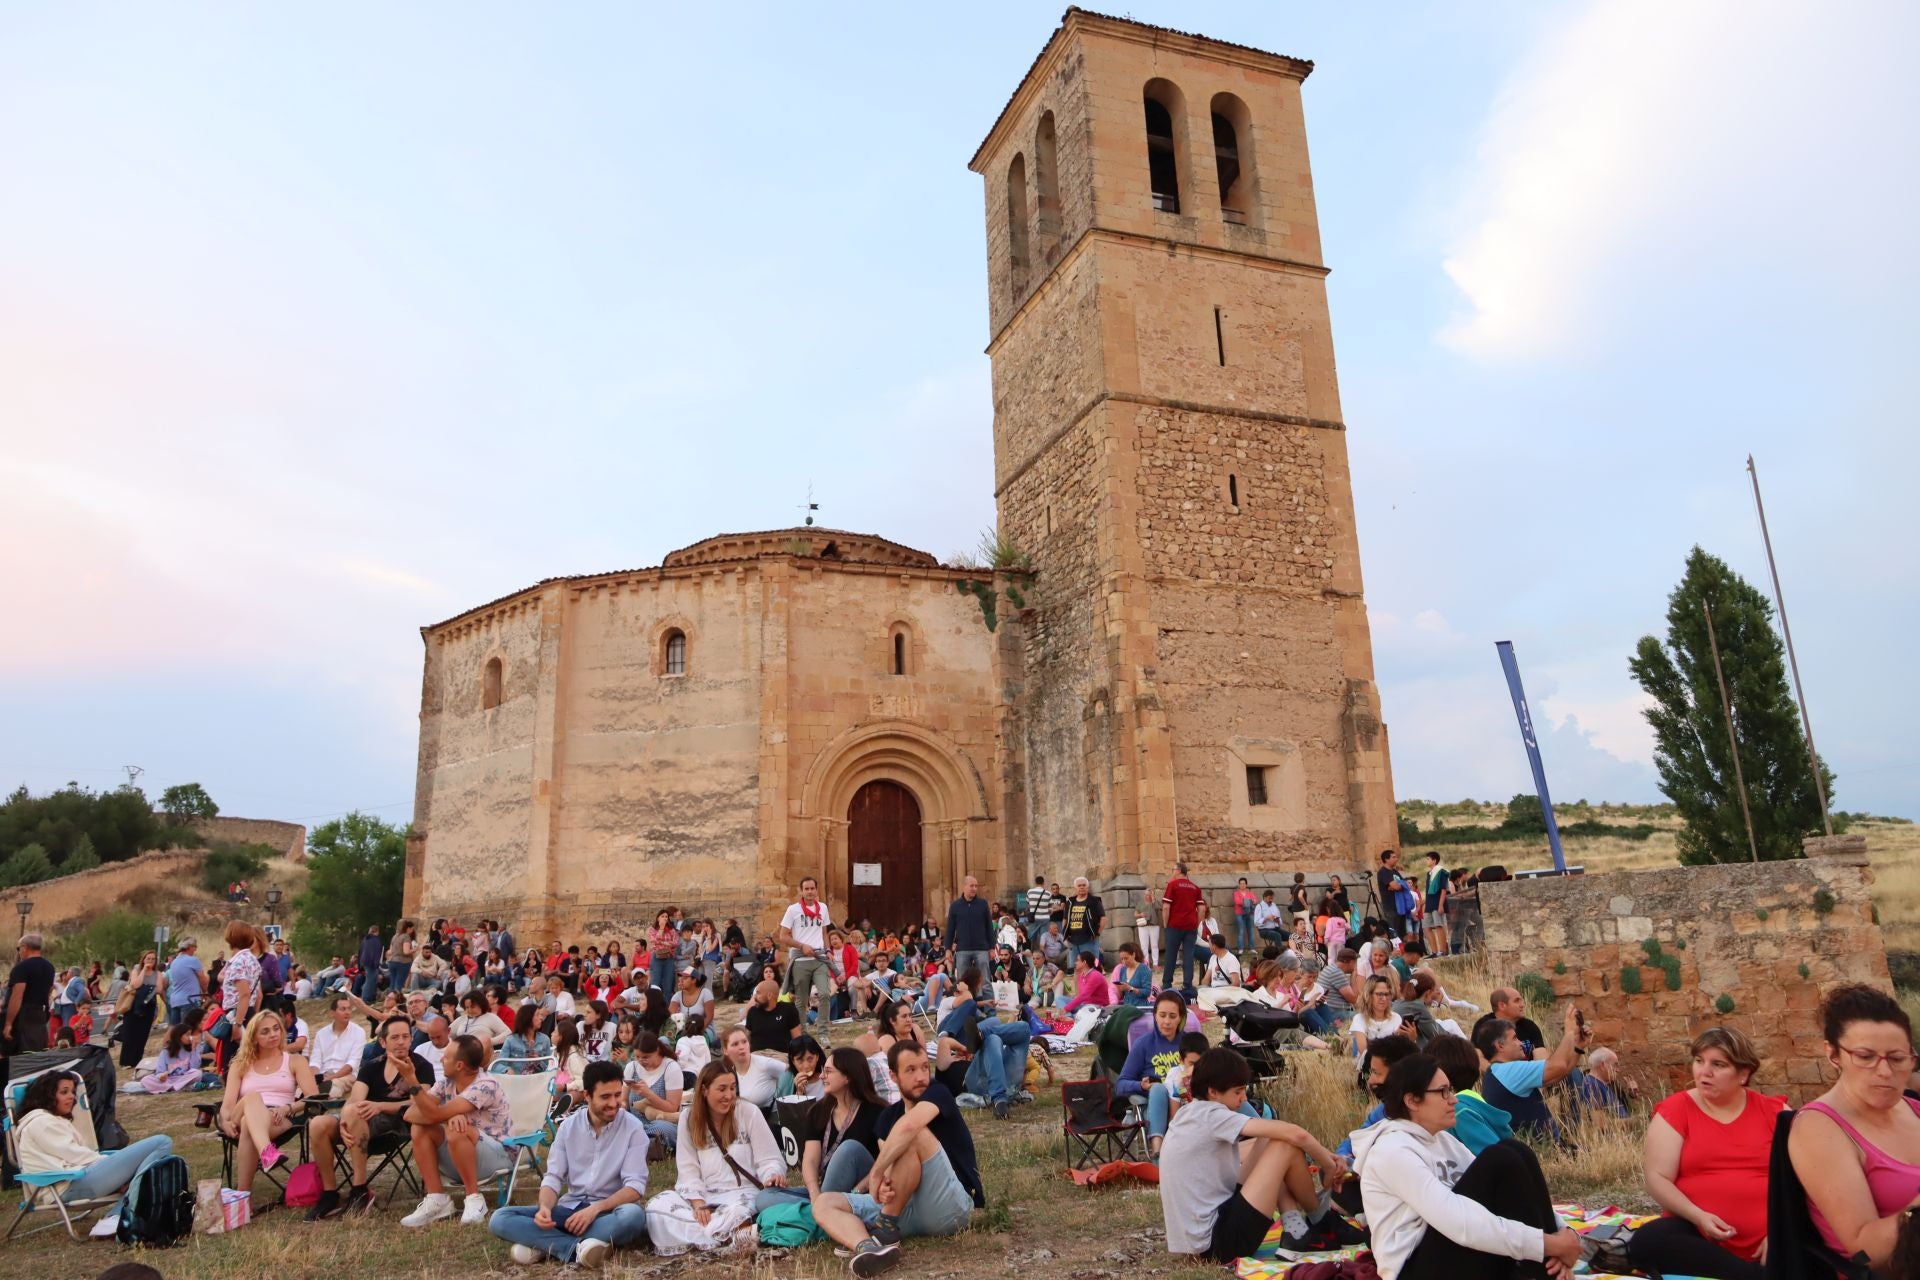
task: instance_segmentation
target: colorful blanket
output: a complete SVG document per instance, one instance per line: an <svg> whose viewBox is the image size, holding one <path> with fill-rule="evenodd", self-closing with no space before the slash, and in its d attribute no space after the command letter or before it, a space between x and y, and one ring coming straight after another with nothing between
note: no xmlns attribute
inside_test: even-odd
<svg viewBox="0 0 1920 1280"><path fill-rule="evenodd" d="M1237 1260L1236 1271L1241 1280L1284 1280L1295 1267L1307 1262L1352 1260L1367 1251L1362 1248L1350 1248L1313 1254L1294 1260L1279 1258L1278 1251L1284 1229L1277 1220L1254 1255ZM1574 1203L1555 1203L1554 1210L1567 1226L1583 1236L1602 1226L1621 1224L1635 1228L1653 1220L1654 1215L1629 1214L1615 1206L1593 1209ZM1632 1273L1625 1274L1594 1270L1584 1261L1576 1270L1576 1274L1595 1280L1631 1280ZM1665 1280L1692 1280L1687 1277L1669 1276Z"/></svg>

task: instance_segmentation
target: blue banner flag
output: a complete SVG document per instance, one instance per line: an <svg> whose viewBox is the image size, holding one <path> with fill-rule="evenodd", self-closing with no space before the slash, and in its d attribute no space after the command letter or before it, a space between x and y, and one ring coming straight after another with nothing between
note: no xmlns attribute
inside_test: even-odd
<svg viewBox="0 0 1920 1280"><path fill-rule="evenodd" d="M1549 792L1543 763L1512 643L1501 640L1496 645L1509 687L1522 738L1526 749L1534 781L1536 793L1542 809L1556 872L1566 874L1566 866L1560 835Z"/></svg>

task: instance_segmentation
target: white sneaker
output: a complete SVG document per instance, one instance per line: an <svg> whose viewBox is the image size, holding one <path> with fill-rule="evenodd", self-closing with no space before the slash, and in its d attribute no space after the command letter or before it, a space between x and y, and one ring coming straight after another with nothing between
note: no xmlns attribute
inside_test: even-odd
<svg viewBox="0 0 1920 1280"><path fill-rule="evenodd" d="M116 1234L120 1221L118 1214L109 1214L98 1220L90 1230L89 1234L90 1238L99 1239L110 1238Z"/></svg>
<svg viewBox="0 0 1920 1280"><path fill-rule="evenodd" d="M757 1224L749 1222L734 1231L728 1244L721 1252L728 1255L751 1254L758 1246Z"/></svg>
<svg viewBox="0 0 1920 1280"><path fill-rule="evenodd" d="M514 1264L529 1266L539 1264L545 1260L546 1254L542 1251L530 1246L522 1244L514 1244L509 1251L509 1257Z"/></svg>
<svg viewBox="0 0 1920 1280"><path fill-rule="evenodd" d="M487 1221L489 1214L487 1201L485 1197L476 1193L465 1195L463 1211L460 1220L461 1225L470 1225L483 1224Z"/></svg>
<svg viewBox="0 0 1920 1280"><path fill-rule="evenodd" d="M448 1219L455 1215L450 1195L442 1193L433 1193L425 1196L414 1212L401 1219L401 1225L410 1228L423 1228L435 1222Z"/></svg>
<svg viewBox="0 0 1920 1280"><path fill-rule="evenodd" d="M603 1266L612 1247L609 1242L601 1239L588 1238L581 1241L576 1248L574 1262L577 1266L588 1269L595 1269Z"/></svg>

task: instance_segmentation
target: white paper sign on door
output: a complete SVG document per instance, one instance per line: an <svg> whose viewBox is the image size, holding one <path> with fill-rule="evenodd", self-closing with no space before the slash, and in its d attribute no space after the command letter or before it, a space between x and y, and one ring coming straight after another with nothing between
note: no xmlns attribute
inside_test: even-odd
<svg viewBox="0 0 1920 1280"><path fill-rule="evenodd" d="M882 886L882 863L861 863L855 862L853 866L852 883L857 886Z"/></svg>

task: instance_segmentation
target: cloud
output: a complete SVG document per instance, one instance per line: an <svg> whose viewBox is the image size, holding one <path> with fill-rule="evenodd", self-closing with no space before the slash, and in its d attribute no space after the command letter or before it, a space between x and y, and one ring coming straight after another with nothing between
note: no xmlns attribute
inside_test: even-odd
<svg viewBox="0 0 1920 1280"><path fill-rule="evenodd" d="M1912 6L1696 3L1657 6L1632 0L1598 0L1550 30L1505 81L1484 121L1443 266L1466 304L1439 335L1447 346L1484 360L1576 355L1628 312L1653 320L1668 286L1697 273L1733 265L1747 272L1786 251L1818 252L1823 270L1867 278L1885 270L1879 231L1895 232L1906 214L1872 197L1883 188L1911 186L1913 160L1887 155L1881 144L1888 122L1911 110L1912 87L1892 52L1906 43L1892 29L1915 27ZM1811 244L1810 228L1831 220L1834 198L1847 199L1860 234Z"/></svg>

